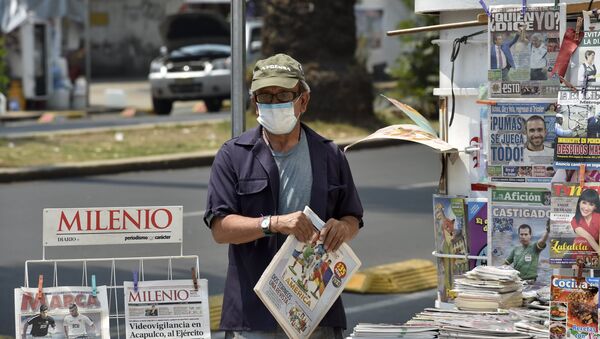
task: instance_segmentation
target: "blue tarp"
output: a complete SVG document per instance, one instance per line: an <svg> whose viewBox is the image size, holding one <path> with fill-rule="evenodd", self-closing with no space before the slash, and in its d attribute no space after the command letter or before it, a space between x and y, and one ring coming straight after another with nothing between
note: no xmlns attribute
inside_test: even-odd
<svg viewBox="0 0 600 339"><path fill-rule="evenodd" d="M18 27L27 17L28 13L32 13L35 18L42 19L47 19L59 17L66 17L74 21L83 22L86 14L85 0L0 0L0 32L7 33Z"/></svg>

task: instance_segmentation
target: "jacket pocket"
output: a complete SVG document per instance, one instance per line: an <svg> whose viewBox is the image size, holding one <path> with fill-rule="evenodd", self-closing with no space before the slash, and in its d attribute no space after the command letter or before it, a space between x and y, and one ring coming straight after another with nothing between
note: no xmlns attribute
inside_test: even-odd
<svg viewBox="0 0 600 339"><path fill-rule="evenodd" d="M259 193L266 188L268 184L268 180L266 178L262 179L242 179L237 183L236 188L236 193L241 196Z"/></svg>

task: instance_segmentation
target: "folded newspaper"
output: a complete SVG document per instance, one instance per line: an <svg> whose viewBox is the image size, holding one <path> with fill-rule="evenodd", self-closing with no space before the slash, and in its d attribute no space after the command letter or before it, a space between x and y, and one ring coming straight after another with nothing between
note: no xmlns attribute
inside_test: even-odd
<svg viewBox="0 0 600 339"><path fill-rule="evenodd" d="M341 293L353 274L357 271L361 263L349 246L345 243L335 252L326 252L321 240L315 244L299 242L294 236L289 236L266 269L256 285L254 290L290 338L308 338L317 326ZM319 231L326 224L307 206L303 211Z"/></svg>

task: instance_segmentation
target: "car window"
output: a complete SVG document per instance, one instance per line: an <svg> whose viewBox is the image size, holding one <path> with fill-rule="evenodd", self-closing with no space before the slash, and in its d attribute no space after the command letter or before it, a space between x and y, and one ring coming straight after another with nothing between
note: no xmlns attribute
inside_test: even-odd
<svg viewBox="0 0 600 339"><path fill-rule="evenodd" d="M176 58L192 56L197 57L220 58L225 58L230 56L231 50L229 46L223 45L200 44L198 45L194 45L184 46L171 51L169 56L172 58Z"/></svg>

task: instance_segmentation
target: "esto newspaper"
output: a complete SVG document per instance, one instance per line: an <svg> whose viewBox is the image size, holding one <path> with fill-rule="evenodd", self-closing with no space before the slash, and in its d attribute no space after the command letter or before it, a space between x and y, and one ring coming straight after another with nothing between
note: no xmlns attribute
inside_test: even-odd
<svg viewBox="0 0 600 339"><path fill-rule="evenodd" d="M43 337L66 338L101 338L110 339L109 309L106 286L98 286L94 297L92 287L60 287L44 288L42 297L38 299L38 288L15 288L15 337L19 339L24 338Z"/></svg>
<svg viewBox="0 0 600 339"><path fill-rule="evenodd" d="M583 187L576 183L554 183L552 187L551 240L551 264L563 267L570 267L578 261L582 261L586 268L600 268L599 259L600 209L600 200L599 195L600 183L586 183Z"/></svg>
<svg viewBox="0 0 600 339"><path fill-rule="evenodd" d="M207 279L198 279L198 290L194 289L193 280L174 280L144 281L138 282L137 292L134 289L133 282L124 282L126 338L211 338L210 328Z"/></svg>
<svg viewBox="0 0 600 339"><path fill-rule="evenodd" d="M554 170L552 166L554 153L553 143L555 138L554 128L556 111L555 110L556 104L550 103L500 103L490 106L489 123L488 174L491 182L514 182L518 183L541 182L549 182L554 174Z"/></svg>
<svg viewBox="0 0 600 339"><path fill-rule="evenodd" d="M490 98L555 98L559 88L559 77L550 75L550 68L555 62L558 55L560 40L565 30L564 9L564 5L555 10L553 5L542 5L528 6L524 12L521 5L516 6L491 6L488 28L489 34L489 67L488 76Z"/></svg>
<svg viewBox="0 0 600 339"><path fill-rule="evenodd" d="M550 225L549 221L550 213L550 191L543 189L520 187L518 188L495 188L491 190L491 218L492 232L488 232L490 248L493 266L510 265L519 272L521 279L530 281L534 281L544 284L549 284L552 271L549 264L548 243Z"/></svg>
<svg viewBox="0 0 600 339"><path fill-rule="evenodd" d="M321 241L315 245L299 242L294 236L289 236L262 275L254 289L258 296L269 310L289 337L294 339L303 338L308 338L316 328L331 306L341 293L352 275L357 271L361 263L349 246L345 243L335 252L326 252ZM304 212L318 229L322 228L324 223L310 208L306 207Z"/></svg>

